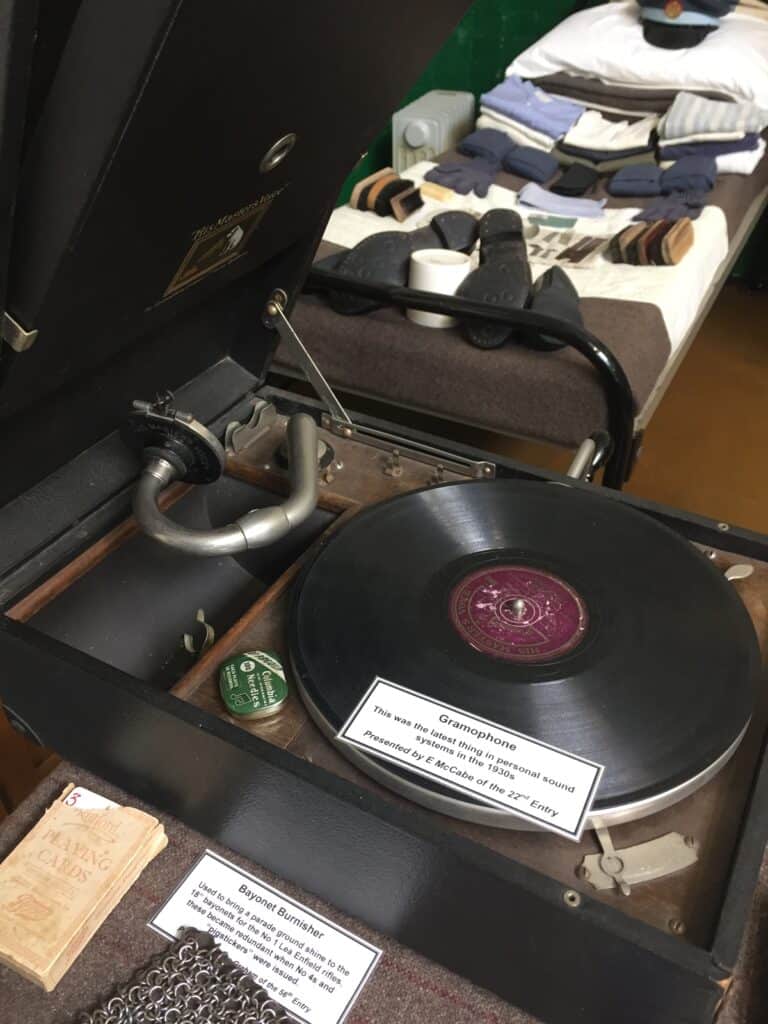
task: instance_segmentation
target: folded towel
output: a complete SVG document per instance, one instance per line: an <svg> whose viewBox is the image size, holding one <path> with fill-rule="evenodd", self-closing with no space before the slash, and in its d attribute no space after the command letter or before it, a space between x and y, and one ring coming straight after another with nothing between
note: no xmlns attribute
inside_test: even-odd
<svg viewBox="0 0 768 1024"><path fill-rule="evenodd" d="M673 164L671 168L663 172L661 179L661 190L664 195L676 192L707 192L714 187L717 177L717 166L714 158L708 157L684 157Z"/></svg>
<svg viewBox="0 0 768 1024"><path fill-rule="evenodd" d="M661 181L662 173L661 168L652 163L623 167L613 176L607 186L607 190L610 195L618 197L635 196L658 196L661 192Z"/></svg>
<svg viewBox="0 0 768 1024"><path fill-rule="evenodd" d="M495 111L485 106L480 106L480 114L476 123L476 128L489 127L503 131L514 141L521 145L526 145L546 151L551 151L555 144L555 140Z"/></svg>
<svg viewBox="0 0 768 1024"><path fill-rule="evenodd" d="M547 181L555 175L559 168L559 163L554 156L532 147L518 146L508 150L503 159L503 167L510 173L540 183Z"/></svg>
<svg viewBox="0 0 768 1024"><path fill-rule="evenodd" d="M681 91L676 97L671 107L661 120L659 134L662 140L682 140L698 135L708 136L741 135L751 132L762 132L768 125L768 113L752 103L713 100Z"/></svg>
<svg viewBox="0 0 768 1024"><path fill-rule="evenodd" d="M572 101L554 97L529 82L524 82L518 75L512 75L494 88L481 96L481 103L495 110L555 139L564 136L586 110L584 106Z"/></svg>
<svg viewBox="0 0 768 1024"><path fill-rule="evenodd" d="M653 115L634 122L626 121L611 121L596 110L587 110L564 137L563 144L587 150L614 153L625 153L630 150L651 149L651 136L658 127L660 119L658 115Z"/></svg>
<svg viewBox="0 0 768 1024"><path fill-rule="evenodd" d="M495 163L500 166L504 156L514 145L506 134L494 128L481 128L462 138L457 147L458 151L464 155L474 157L479 157Z"/></svg>
<svg viewBox="0 0 768 1024"><path fill-rule="evenodd" d="M539 184L529 183L519 192L518 199L521 205L532 207L552 213L565 216L589 218L603 217L603 208L606 203L606 199L596 200L560 196L544 189Z"/></svg>

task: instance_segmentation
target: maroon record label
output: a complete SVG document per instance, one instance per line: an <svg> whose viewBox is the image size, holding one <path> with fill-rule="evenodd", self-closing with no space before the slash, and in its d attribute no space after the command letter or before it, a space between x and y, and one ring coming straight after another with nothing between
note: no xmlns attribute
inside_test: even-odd
<svg viewBox="0 0 768 1024"><path fill-rule="evenodd" d="M519 565L499 565L475 571L459 582L451 593L450 614L453 625L464 640L476 650L505 660L530 663L550 660L573 650L585 637L588 621L587 607L581 597L564 581L551 573Z"/></svg>

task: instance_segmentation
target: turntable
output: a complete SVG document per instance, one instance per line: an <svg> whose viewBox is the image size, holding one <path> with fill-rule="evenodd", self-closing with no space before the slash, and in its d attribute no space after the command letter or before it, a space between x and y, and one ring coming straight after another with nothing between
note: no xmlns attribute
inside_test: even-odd
<svg viewBox="0 0 768 1024"><path fill-rule="evenodd" d="M200 0L105 9L99 0L83 0L66 31L56 35L44 14L32 71L30 124L6 95L5 180L17 177L15 232L5 299L0 555L2 700L16 724L57 751L552 1024L614 1020L635 1024L712 1020L729 985L768 831L768 777L763 763L768 707L761 683L760 647L768 643L768 542L754 534L633 499L590 482L608 457L608 483L622 483L621 369L594 338L541 321L593 361L609 390L606 437L586 439L567 476L551 475L453 443L348 410L334 393L290 326L290 312L333 197L372 128L386 117L464 5L434 2L407 34L393 12L339 2L332 32L325 14L287 3L271 12L268 34L254 5L234 0L213 12ZM290 697L271 719L235 720L222 704L216 679L223 660L250 650L274 651L288 670ZM266 380L278 335L292 344L317 397ZM7 76L19 85L29 72L34 23L29 5L17 5ZM279 79L282 102L254 121L252 99ZM316 109L336 112L333 146ZM353 730L377 701L380 726ZM394 714L397 700L435 721ZM311 111L300 81L318 83ZM436 300L405 294L399 300L433 308Z"/></svg>

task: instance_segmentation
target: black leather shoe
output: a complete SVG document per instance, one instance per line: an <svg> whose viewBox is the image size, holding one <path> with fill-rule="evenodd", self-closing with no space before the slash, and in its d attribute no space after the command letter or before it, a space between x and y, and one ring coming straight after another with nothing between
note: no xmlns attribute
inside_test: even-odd
<svg viewBox="0 0 768 1024"><path fill-rule="evenodd" d="M531 285L531 272L527 257L522 220L516 212L508 210L492 210L484 215L479 224L480 265L466 277L457 291L457 296L508 309L521 309L525 307ZM467 340L477 347L487 349L499 347L516 334L516 328L479 321L465 321L461 327Z"/></svg>
<svg viewBox="0 0 768 1024"><path fill-rule="evenodd" d="M569 277L561 267L553 266L537 279L531 291L528 307L531 311L557 318L580 327L584 325L579 306L579 296ZM565 347L565 343L550 335L544 335L532 328L526 328L519 333L519 341L529 347L543 351L555 351Z"/></svg>
<svg viewBox="0 0 768 1024"><path fill-rule="evenodd" d="M447 248L468 253L474 247L478 233L478 223L472 215L463 211L448 211L436 215L427 227L412 232L402 231L389 231L371 235L346 252L329 257L315 264L318 268L331 270L352 279L386 287L405 287L408 283L411 252L427 248ZM382 301L350 295L340 290L328 292L328 304L338 313L345 315L359 315L372 312L386 304Z"/></svg>

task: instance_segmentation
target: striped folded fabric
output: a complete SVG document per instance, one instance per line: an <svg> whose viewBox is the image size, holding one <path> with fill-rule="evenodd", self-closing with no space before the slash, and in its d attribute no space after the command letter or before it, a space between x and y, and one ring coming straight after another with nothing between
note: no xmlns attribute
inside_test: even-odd
<svg viewBox="0 0 768 1024"><path fill-rule="evenodd" d="M662 141L667 145L682 144L688 141L700 141L708 138L735 139L754 132L761 133L768 125L768 112L749 102L731 102L714 100L682 91L677 96L669 110L660 123L659 134Z"/></svg>

